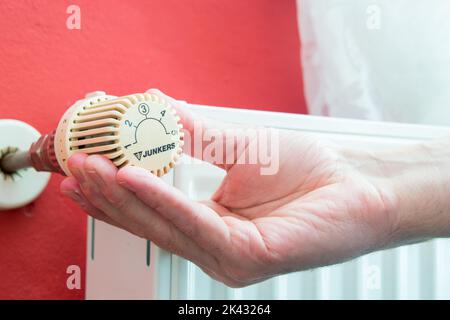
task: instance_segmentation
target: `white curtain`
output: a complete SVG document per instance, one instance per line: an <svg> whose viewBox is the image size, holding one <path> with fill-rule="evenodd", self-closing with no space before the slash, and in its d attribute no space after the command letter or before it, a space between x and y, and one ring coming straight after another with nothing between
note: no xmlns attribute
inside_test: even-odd
<svg viewBox="0 0 450 320"><path fill-rule="evenodd" d="M298 22L302 46L302 63L306 97L310 113L331 116L418 123L450 125L450 0L297 0Z"/></svg>

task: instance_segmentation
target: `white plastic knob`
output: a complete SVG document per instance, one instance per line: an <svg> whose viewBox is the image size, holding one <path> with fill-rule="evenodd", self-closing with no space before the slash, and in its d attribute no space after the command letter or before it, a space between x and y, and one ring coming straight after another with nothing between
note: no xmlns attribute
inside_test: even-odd
<svg viewBox="0 0 450 320"><path fill-rule="evenodd" d="M148 93L134 94L122 97L109 96L102 92L95 92L87 95L85 99L79 100L71 107L67 111L62 118L55 133L55 154L60 166L67 175L71 174L67 166L67 160L73 153L99 154L109 158L118 168L128 165L135 165L146 169L158 176L162 176L170 170L181 154L183 142L182 137L180 119L176 114L170 103L156 95Z"/></svg>

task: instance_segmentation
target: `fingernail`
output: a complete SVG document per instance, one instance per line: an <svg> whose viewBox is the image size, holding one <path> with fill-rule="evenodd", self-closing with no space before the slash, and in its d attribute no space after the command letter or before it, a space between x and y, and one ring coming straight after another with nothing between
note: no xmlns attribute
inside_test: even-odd
<svg viewBox="0 0 450 320"><path fill-rule="evenodd" d="M74 191L68 191L63 193L74 201L80 203L82 202L82 198L80 194L77 191L73 190Z"/></svg>
<svg viewBox="0 0 450 320"><path fill-rule="evenodd" d="M94 170L90 170L86 172L88 173L90 179L92 179L94 183L98 186L103 188L106 185L104 181L101 176L97 173L98 172Z"/></svg>
<svg viewBox="0 0 450 320"><path fill-rule="evenodd" d="M129 190L130 191L134 192L136 191L127 181L123 180L117 180L117 182L120 186Z"/></svg>
<svg viewBox="0 0 450 320"><path fill-rule="evenodd" d="M135 192L134 188L131 186L125 177L129 178L129 171L132 170L132 166L128 166L130 167L126 167L119 170L119 172L116 177L116 180L119 185L130 190L130 191Z"/></svg>
<svg viewBox="0 0 450 320"><path fill-rule="evenodd" d="M79 168L75 167L71 168L71 170L74 177L77 179L80 184L85 182L85 178L83 174Z"/></svg>

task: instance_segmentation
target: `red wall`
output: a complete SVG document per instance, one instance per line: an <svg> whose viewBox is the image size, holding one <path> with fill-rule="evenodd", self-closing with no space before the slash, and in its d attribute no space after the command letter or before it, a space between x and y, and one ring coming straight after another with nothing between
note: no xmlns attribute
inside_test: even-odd
<svg viewBox="0 0 450 320"><path fill-rule="evenodd" d="M14 118L28 122L42 132L52 130L65 109L85 92L103 90L115 95L141 92L151 87L157 87L175 97L195 103L302 113L306 112L303 94L299 57L299 44L294 0L151 0L117 0L39 1L3 0L0 4L0 118ZM48 188L36 202L25 208L0 213L0 298L25 298L78 299L84 297L84 279L82 290L68 290L66 286L66 267L73 264L82 267L84 277L85 257L86 215L59 195L58 188L61 178L54 175ZM71 3L81 7L81 30L70 30L66 28L67 8Z"/></svg>

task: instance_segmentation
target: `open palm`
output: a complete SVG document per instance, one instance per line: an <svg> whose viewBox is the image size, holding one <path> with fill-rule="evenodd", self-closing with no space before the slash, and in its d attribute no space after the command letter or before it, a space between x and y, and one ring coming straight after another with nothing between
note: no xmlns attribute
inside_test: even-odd
<svg viewBox="0 0 450 320"><path fill-rule="evenodd" d="M262 164L245 164L240 157L245 157L248 150L259 146L258 138L250 140L235 156L231 164L213 163L227 170L227 174L219 188L210 200L198 202L192 201L179 191L143 169L135 167L127 167L117 170L110 161L100 156L74 155L68 163L73 176L65 179L61 187L62 191L80 203L87 212L95 217L151 240L161 247L193 261L212 277L234 287L244 286L278 274L339 262L383 246L391 231L390 227L388 201L376 182L359 173L358 168L344 157L345 149L317 137L289 131L278 131L277 136L277 150L279 157L279 166L273 175L261 175ZM188 133L193 130L195 122L201 123L205 130L209 128L225 132L225 125L198 118L173 99L165 96L177 110ZM164 96L158 90L151 92Z"/></svg>

